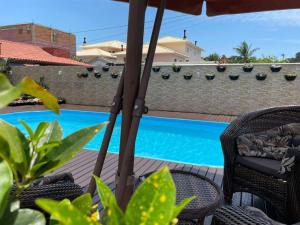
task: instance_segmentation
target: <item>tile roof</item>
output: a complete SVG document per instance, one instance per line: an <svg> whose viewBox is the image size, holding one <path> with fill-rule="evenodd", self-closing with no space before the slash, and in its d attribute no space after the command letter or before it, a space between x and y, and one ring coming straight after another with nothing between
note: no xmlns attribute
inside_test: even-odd
<svg viewBox="0 0 300 225"><path fill-rule="evenodd" d="M173 49L158 45L157 44L155 54L174 54L179 55L183 57L189 57L185 55L174 50ZM143 44L143 55L146 55L148 52L149 48L149 44L145 44L144 46ZM118 52L114 54L117 55L121 56L126 55L126 51L121 51L123 52Z"/></svg>
<svg viewBox="0 0 300 225"><path fill-rule="evenodd" d="M0 38L0 58L3 58L12 59L13 61L30 64L37 63L35 64L58 65L73 65L78 66L91 67L91 65L83 63L70 59L54 56L50 54L41 48L41 47L30 44L22 43L18 42L14 42L6 40L1 40Z"/></svg>
<svg viewBox="0 0 300 225"><path fill-rule="evenodd" d="M97 48L113 48L117 50L121 50L122 49L122 45L123 45L123 49L126 49L126 46L127 44L123 42L116 40L111 40L113 41L102 42L93 44L89 44L83 45L80 47L84 49Z"/></svg>
<svg viewBox="0 0 300 225"><path fill-rule="evenodd" d="M76 55L80 57L80 56L84 57L85 56L91 56L104 57L111 58L113 59L117 57L112 54L106 51L100 49L94 48L92 49L86 49L78 51L77 51Z"/></svg>

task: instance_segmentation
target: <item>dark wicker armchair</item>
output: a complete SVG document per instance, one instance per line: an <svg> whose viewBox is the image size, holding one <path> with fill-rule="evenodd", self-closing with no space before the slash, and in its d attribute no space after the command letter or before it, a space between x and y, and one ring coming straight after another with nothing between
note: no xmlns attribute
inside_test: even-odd
<svg viewBox="0 0 300 225"><path fill-rule="evenodd" d="M280 161L260 158L239 156L237 152L237 145L236 141L237 137L243 134L265 131L279 126L291 123L300 123L300 106L288 106L272 108L250 113L240 117L231 123L221 136L221 140L225 163L224 166L224 178L223 182L224 196L227 203L231 202L233 193L236 192L247 192L252 193L262 198L272 205L276 211L277 219L289 223L300 221L300 157L298 153L296 156L296 162L291 173L283 175L279 175L278 171L280 167Z"/></svg>
<svg viewBox="0 0 300 225"><path fill-rule="evenodd" d="M244 207L228 206L224 206L224 207L217 209L215 213L212 221L212 225L285 225L283 224L273 220L270 218L260 210L252 207ZM300 223L296 223L292 225L300 225Z"/></svg>
<svg viewBox="0 0 300 225"><path fill-rule="evenodd" d="M40 210L40 208L35 204L35 200L42 198L46 198L55 200L59 200L68 199L72 200L83 194L82 188L78 185L74 183L73 177L71 173L61 173L63 174L52 175L54 176L43 177L39 179L35 180L31 187L27 188L28 189L23 190L20 196L20 204L21 208L30 208ZM12 198L15 194L16 188L17 187L13 186L11 193Z"/></svg>

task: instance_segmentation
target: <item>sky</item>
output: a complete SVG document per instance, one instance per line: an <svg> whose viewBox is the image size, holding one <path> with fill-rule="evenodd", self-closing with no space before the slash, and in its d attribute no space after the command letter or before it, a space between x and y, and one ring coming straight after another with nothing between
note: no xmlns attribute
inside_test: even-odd
<svg viewBox="0 0 300 225"><path fill-rule="evenodd" d="M182 37L184 28L187 30L188 39L193 42L197 40L199 46L205 50L204 55L208 55L212 53L224 54L228 56L235 54L233 48L238 46L242 41L246 41L252 44L252 48L259 48L255 56L273 56L282 57L282 53L287 57L293 57L295 53L300 51L300 10L285 10L279 11L234 15L226 16L208 17L204 15L198 16L192 16L176 12L166 11L160 36L173 36ZM32 22L74 33L77 38L77 47L79 48L85 36L88 43L94 43L111 40L120 40L126 42L126 38L128 15L128 4L107 0L15 0L13 1L7 1L1 6L7 10L1 10L0 19L0 25L7 25L21 23L30 23ZM152 7L147 10L145 29L145 42L149 42L155 11Z"/></svg>

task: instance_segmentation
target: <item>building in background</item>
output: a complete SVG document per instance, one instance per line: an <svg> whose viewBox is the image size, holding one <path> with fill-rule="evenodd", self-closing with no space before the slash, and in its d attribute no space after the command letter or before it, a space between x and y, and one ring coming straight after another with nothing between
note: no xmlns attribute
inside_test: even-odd
<svg viewBox="0 0 300 225"><path fill-rule="evenodd" d="M93 44L86 44L86 38L84 42L85 43L81 46L81 50L77 51L77 57L81 60L87 63L94 65L100 65L117 63L117 56L114 54L124 51L126 48L126 43L116 40L105 42Z"/></svg>
<svg viewBox="0 0 300 225"><path fill-rule="evenodd" d="M36 45L29 44L20 42L16 42L5 40L0 40L0 60L5 60L8 65L26 65L30 66L35 65L37 66L42 65L72 66L78 66L91 67L91 65L80 62L67 58L54 56L49 53L40 47Z"/></svg>
<svg viewBox="0 0 300 225"><path fill-rule="evenodd" d="M164 46L157 45L156 48L154 59L154 63L165 63L184 62L188 62L189 59L187 55L182 54L170 48L162 47ZM124 63L126 59L126 51L124 51L116 53L113 55L117 56L117 63ZM142 54L143 54L142 62L144 63L146 59L149 47L149 45L147 44L143 46L143 50Z"/></svg>
<svg viewBox="0 0 300 225"><path fill-rule="evenodd" d="M203 61L202 55L203 49L197 46L197 42L194 43L190 42L184 35L184 38L180 38L168 36L169 37L164 37L159 39L158 42L158 46L161 46L172 50L178 53L186 56L186 57L185 61L181 61L181 59L177 60L179 59L174 58L174 61L184 62L195 63L202 63Z"/></svg>
<svg viewBox="0 0 300 225"><path fill-rule="evenodd" d="M164 37L159 39L157 45L154 59L154 63L164 63L168 64L173 63L193 63L195 64L204 62L202 55L203 49L197 46L197 42L193 43L187 40L186 35L182 38L172 37ZM77 52L77 56L86 63L96 65L100 65L108 63L123 64L126 59L126 43L119 41L115 40L111 41L93 44L85 44L81 46L81 50ZM143 62L145 62L149 46L148 44L143 46Z"/></svg>
<svg viewBox="0 0 300 225"><path fill-rule="evenodd" d="M49 53L54 56L68 58L73 58L76 54L76 36L73 34L65 32L55 29L41 25L33 23L27 24L22 24L3 26L0 27L0 39L5 40L16 42L20 42L35 45L40 47Z"/></svg>

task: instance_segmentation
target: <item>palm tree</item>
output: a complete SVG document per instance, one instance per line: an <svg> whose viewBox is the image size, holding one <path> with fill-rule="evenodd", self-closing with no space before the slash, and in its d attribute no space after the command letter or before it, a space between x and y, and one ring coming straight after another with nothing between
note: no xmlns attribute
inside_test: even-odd
<svg viewBox="0 0 300 225"><path fill-rule="evenodd" d="M259 50L259 48L256 48L252 49L252 45L250 43L250 45L245 41L244 41L240 44L241 45L233 49L237 52L237 53L242 59L244 63L246 63L250 62L251 57L253 56L255 52Z"/></svg>

